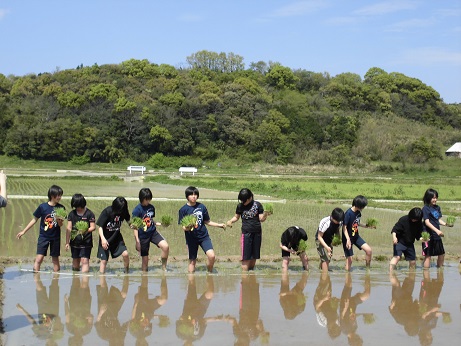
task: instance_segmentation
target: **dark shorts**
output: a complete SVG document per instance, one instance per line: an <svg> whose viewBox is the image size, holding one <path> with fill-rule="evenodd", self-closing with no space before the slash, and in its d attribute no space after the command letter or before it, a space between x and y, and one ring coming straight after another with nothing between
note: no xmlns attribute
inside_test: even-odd
<svg viewBox="0 0 461 346"><path fill-rule="evenodd" d="M116 258L120 256L127 248L123 240L122 240L115 246L109 246L108 250L104 250L104 248L100 245L99 244L98 251L98 257L101 261L102 260L108 261L109 257L109 252L112 258Z"/></svg>
<svg viewBox="0 0 461 346"><path fill-rule="evenodd" d="M406 245L402 243L398 242L397 244L394 244L393 249L393 254L394 258L396 256L401 257L403 253L404 257L405 255L405 260L409 261L413 261L416 260L416 253L415 249L414 244L410 244Z"/></svg>
<svg viewBox="0 0 461 346"><path fill-rule="evenodd" d="M316 239L316 243L317 253L319 254L321 262L325 262L329 263L330 261L330 257L329 257L327 252L323 245L317 240ZM332 250L332 255L333 253L333 246L329 245Z"/></svg>
<svg viewBox="0 0 461 346"><path fill-rule="evenodd" d="M352 241L351 245L355 245L357 248L361 249L364 244L366 244L365 240L364 240L359 236L353 241ZM353 256L353 246L349 249L346 248L346 242L343 242L343 248L345 256L345 257L349 257Z"/></svg>
<svg viewBox="0 0 461 346"><path fill-rule="evenodd" d="M140 243L140 253L142 257L144 256L148 256L150 247L150 243L151 243L155 244L158 248L158 244L162 241L166 239L158 232L156 231L152 233L150 237L145 238L141 238L139 239Z"/></svg>
<svg viewBox="0 0 461 346"><path fill-rule="evenodd" d="M207 237L200 240L191 237L186 241L188 248L189 256L189 260L196 260L198 255L198 247L200 246L205 253L208 251L213 249L212 243L210 238L208 235Z"/></svg>
<svg viewBox="0 0 461 346"><path fill-rule="evenodd" d="M260 250L262 242L262 233L243 233L241 236L241 261L251 260L255 260L260 258Z"/></svg>
<svg viewBox="0 0 461 346"><path fill-rule="evenodd" d="M2 196L0 196L0 208L3 208L7 206L7 200Z"/></svg>
<svg viewBox="0 0 461 346"><path fill-rule="evenodd" d="M73 259L86 258L88 258L89 259L91 254L92 248L90 247L81 248L75 247L71 247L71 254Z"/></svg>
<svg viewBox="0 0 461 346"><path fill-rule="evenodd" d="M426 251L426 256L436 256L443 255L446 253L445 252L442 240L441 239L433 240L431 239L429 242L429 246L427 250ZM424 246L424 241L423 243L423 248Z"/></svg>
<svg viewBox="0 0 461 346"><path fill-rule="evenodd" d="M38 255L42 255L46 256L47 254L48 246L50 249L50 256L55 257L59 257L60 255L60 239L55 240L51 240L45 239L39 236L37 243L37 250L36 254Z"/></svg>

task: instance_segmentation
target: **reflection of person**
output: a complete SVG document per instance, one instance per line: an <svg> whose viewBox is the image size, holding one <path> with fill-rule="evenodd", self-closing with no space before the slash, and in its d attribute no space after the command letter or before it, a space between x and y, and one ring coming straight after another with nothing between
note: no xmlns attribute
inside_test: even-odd
<svg viewBox="0 0 461 346"><path fill-rule="evenodd" d="M23 230L17 234L17 239L19 239L29 230L34 226L36 222L40 219L40 231L37 243L37 253L33 268L35 272L40 271L40 267L46 255L47 255L48 247L50 248L50 256L52 257L53 269L57 273L60 269L60 265L59 261L60 251L61 229L60 228L63 224L63 220L55 216L55 208L65 208L60 203L63 193L62 188L56 185L52 185L48 191L48 202L40 204L33 214L33 218Z"/></svg>
<svg viewBox="0 0 461 346"><path fill-rule="evenodd" d="M17 304L17 308L24 314L31 325L34 332L37 337L42 340L46 340L49 345L57 344L56 341L62 338L64 334L63 331L65 329L59 316L59 277L56 273L51 282L49 289L49 295L47 295L47 290L41 280L39 272L34 274L34 279L36 286L36 299L38 310L38 317L36 319L19 304Z"/></svg>
<svg viewBox="0 0 461 346"><path fill-rule="evenodd" d="M431 345L433 341L432 329L436 329L438 318L442 316L444 321L450 321L451 318L450 313L440 311L441 306L438 302L444 282L444 277L443 270L438 270L436 279L431 279L429 270L423 270L423 279L421 283L419 298L420 326L419 324L419 340L421 345Z"/></svg>
<svg viewBox="0 0 461 346"><path fill-rule="evenodd" d="M124 264L124 270L127 274L129 270L129 258L128 251L121 232L121 228L123 221L129 222L130 218L127 200L123 197L118 197L113 200L112 205L105 208L101 213L96 223L99 228L99 238L98 257L100 260L100 273L105 273L105 271L109 257L109 252L113 259L122 255Z"/></svg>
<svg viewBox="0 0 461 346"><path fill-rule="evenodd" d="M73 336L69 337L69 344L83 344L83 336L89 334L92 328L94 316L91 312L91 307L92 299L89 286L89 276L84 276L82 277L76 276L72 279L72 283L69 296L66 294L64 298L65 306L65 320L67 329Z"/></svg>
<svg viewBox="0 0 461 346"><path fill-rule="evenodd" d="M194 215L196 218L196 222L195 226L188 228L184 226L182 227L184 231L187 247L188 245L189 260L188 271L191 273L195 272L198 250L199 245L207 256L207 264L206 264L208 272L212 272L215 260L215 254L211 240L206 226L225 228L225 224L215 222L211 221L207 209L205 205L197 201L199 197L199 191L196 187L190 186L185 191L185 195L187 202L179 211L179 215L178 224L181 224L181 220L188 215Z"/></svg>
<svg viewBox="0 0 461 346"><path fill-rule="evenodd" d="M371 286L369 274L365 276L364 291L351 296L352 290L352 278L350 272L347 272L343 290L341 295L340 308L339 315L340 313L340 323L341 331L346 334L350 345L363 345L363 340L357 333L357 314L356 312L357 306L365 301L370 297Z"/></svg>
<svg viewBox="0 0 461 346"><path fill-rule="evenodd" d="M393 239L393 257L390 262L389 269L392 271L401 259L402 253L405 257L405 261L409 261L409 267L413 269L416 267L416 254L414 246L415 240L420 240L422 229L422 210L416 206L409 211L408 215L402 216L394 226L391 232Z"/></svg>
<svg viewBox="0 0 461 346"><path fill-rule="evenodd" d="M188 281L187 295L185 300L182 314L176 322L176 335L181 339L185 341L185 344L192 344L193 341L198 340L204 335L207 324L208 322L216 319L213 318L205 318L209 305L214 295L214 282L212 276L206 276L206 282L207 286L205 291L198 299L195 279L196 280L194 275L189 274Z"/></svg>
<svg viewBox="0 0 461 346"><path fill-rule="evenodd" d="M265 221L268 215L268 213L264 211L262 204L254 199L253 193L249 189L245 188L240 190L238 197L240 203L237 205L235 215L226 224L230 226L241 218L242 219L241 250L242 270L246 271L255 269L256 260L260 258L260 250L262 242L262 230L261 223Z"/></svg>
<svg viewBox="0 0 461 346"><path fill-rule="evenodd" d="M394 273L390 273L390 280L392 287L392 299L389 308L389 312L398 324L402 325L409 336L413 336L418 333L419 313L419 305L417 300L412 298L412 296L415 284L415 271L410 271L409 273L401 285L397 277Z"/></svg>
<svg viewBox="0 0 461 346"><path fill-rule="evenodd" d="M335 339L341 334L341 330L338 315L338 311L339 299L335 297L332 297L332 286L330 277L328 272L322 271L319 283L315 292L313 301L316 314L319 325L327 328L327 332L331 339Z"/></svg>
<svg viewBox="0 0 461 346"><path fill-rule="evenodd" d="M298 253L299 242L302 240L307 241L308 239L307 232L306 234L305 230L297 226L291 226L283 232L281 236L280 247L282 251L282 270L285 274L288 270L288 268L290 261L290 254L298 254L302 263L303 268L305 271L309 270L308 259L307 255L304 250Z"/></svg>
<svg viewBox="0 0 461 346"><path fill-rule="evenodd" d="M372 248L359 236L359 226L364 227L368 227L360 223L361 216L361 212L367 205L367 200L364 196L358 195L353 200L351 208L346 211L344 218L342 237L343 248L346 259L346 264L345 269L349 271L351 268L353 254L354 256L352 245L354 245L365 252L366 266L368 269L370 266L372 255Z"/></svg>
<svg viewBox="0 0 461 346"><path fill-rule="evenodd" d="M6 174L5 174L2 169L0 172L0 208L3 208L7 206L7 198L6 179Z"/></svg>
<svg viewBox="0 0 461 346"><path fill-rule="evenodd" d="M143 222L142 226L138 229L133 229L136 244L136 249L139 251L142 258L142 272L148 272L148 266L150 243L154 244L161 249L161 254L162 268L165 272L167 263L169 251L169 246L167 242L164 238L158 231L156 227L157 225L154 220L155 214L155 208L151 203L153 196L151 190L148 188L142 188L139 192L139 199L140 203L136 206L132 212L132 216L141 218ZM130 226L133 228L133 224Z"/></svg>
<svg viewBox="0 0 461 346"><path fill-rule="evenodd" d="M249 345L251 341L255 340L259 337L261 337L261 343L268 343L269 332L265 331L263 323L259 317L260 309L260 299L259 284L255 275L242 275L240 295L239 322L234 319L232 321L234 334L237 339L235 343L237 345Z"/></svg>
<svg viewBox="0 0 461 346"><path fill-rule="evenodd" d="M105 275L100 275L100 284L96 287L98 302L98 313L95 324L95 328L98 334L101 339L109 341L109 344L123 345L127 330L127 326L125 322L122 326L118 320L118 315L125 300L127 295L129 284L129 280L128 275L124 277L122 289L121 291L116 287L112 285L109 291Z"/></svg>
<svg viewBox="0 0 461 346"><path fill-rule="evenodd" d="M437 205L438 197L438 192L433 189L428 189L423 197L424 207L422 208L423 216L424 230L430 234L430 239L428 248L425 252L423 265L425 269L430 267L431 256L437 256L437 267L443 266L444 262L445 252L442 240L444 234L440 230L440 225L447 226L447 223L441 219L442 215L441 208Z"/></svg>
<svg viewBox="0 0 461 346"><path fill-rule="evenodd" d="M304 289L307 283L308 273L303 273L301 277L294 287L290 290L289 275L283 272L282 277L280 290L279 297L279 301L282 308L284 312L285 319L289 320L293 320L297 316L302 313L305 309L306 301L306 297L304 293Z"/></svg>
<svg viewBox="0 0 461 346"><path fill-rule="evenodd" d="M93 244L93 232L96 228L95 223L95 216L93 212L86 207L86 198L81 194L73 194L71 201L71 206L73 209L69 214L66 235L66 251L70 246L73 261L72 262L72 270L77 271L87 272L89 271L89 261ZM78 221L86 222L88 227L85 233L79 233L75 226ZM72 232L77 233L76 237L72 237Z"/></svg>
<svg viewBox="0 0 461 346"><path fill-rule="evenodd" d="M339 236L340 231L344 218L344 211L340 208L335 208L332 212L330 216L325 217L320 221L319 226L315 235L315 239L317 251L320 257L320 264L322 271L328 271L330 261L333 255L333 245L332 247L333 238L335 235Z"/></svg>

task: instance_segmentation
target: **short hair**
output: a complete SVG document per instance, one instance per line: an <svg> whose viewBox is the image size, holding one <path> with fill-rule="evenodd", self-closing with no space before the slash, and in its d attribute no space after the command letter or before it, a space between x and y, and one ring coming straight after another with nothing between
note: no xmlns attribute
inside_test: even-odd
<svg viewBox="0 0 461 346"><path fill-rule="evenodd" d="M128 205L127 200L123 197L117 197L113 200L112 205L112 216L116 216L117 215L121 216L123 220L129 221L130 219L130 215L128 209Z"/></svg>
<svg viewBox="0 0 461 346"><path fill-rule="evenodd" d="M422 209L418 207L415 207L411 209L408 214L410 220L414 220L413 219L420 221L418 222L421 222L423 217Z"/></svg>
<svg viewBox="0 0 461 346"><path fill-rule="evenodd" d="M362 209L366 207L368 203L367 198L361 195L358 195L353 199L352 206L357 208Z"/></svg>
<svg viewBox="0 0 461 346"><path fill-rule="evenodd" d="M73 195L71 201L71 207L74 208L85 208L86 206L86 201L85 197L81 194L79 193L77 193Z"/></svg>
<svg viewBox="0 0 461 346"><path fill-rule="evenodd" d="M246 188L242 188L244 189L241 189L238 196L238 200L242 203L246 202L248 199L253 198L254 198L254 196L250 189Z"/></svg>
<svg viewBox="0 0 461 346"><path fill-rule="evenodd" d="M437 198L438 198L438 194L437 190L430 188L428 189L427 189L424 195L423 200L423 201L425 205L429 205L431 202L432 198L436 197Z"/></svg>
<svg viewBox="0 0 461 346"><path fill-rule="evenodd" d="M198 188L197 188L193 186L188 186L185 191L185 195L186 199L190 196L193 195L197 195L195 196L199 197L199 192Z"/></svg>
<svg viewBox="0 0 461 346"><path fill-rule="evenodd" d="M56 185L53 185L49 188L48 193L48 199L50 200L54 197L62 196L63 194L63 192L62 188Z"/></svg>
<svg viewBox="0 0 461 346"><path fill-rule="evenodd" d="M338 208L333 209L333 210L330 217L339 222L342 222L344 219L344 213L343 209L339 208Z"/></svg>
<svg viewBox="0 0 461 346"><path fill-rule="evenodd" d="M141 203L145 200L152 200L153 196L151 190L148 188L142 188L139 192L139 200Z"/></svg>

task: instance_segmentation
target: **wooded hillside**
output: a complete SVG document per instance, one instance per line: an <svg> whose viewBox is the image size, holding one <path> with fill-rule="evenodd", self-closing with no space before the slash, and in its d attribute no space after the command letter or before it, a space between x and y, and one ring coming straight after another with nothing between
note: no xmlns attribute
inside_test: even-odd
<svg viewBox="0 0 461 346"><path fill-rule="evenodd" d="M363 79L358 75L346 72L333 77L328 74L302 70L294 70L276 63L255 62L246 69L242 59L239 55L201 51L187 57L188 66L179 68L164 64L158 65L147 60L129 60L116 65L79 66L75 69L22 76L0 76L0 153L27 159L71 161L76 163L97 162L115 162L125 159L162 165L171 157L181 157L182 165L228 157L248 162L323 164L348 164L358 161L398 161L421 162L442 157L443 151L456 141L461 141L461 104L445 104L436 90L417 79L395 72L389 73L377 67L370 68Z"/></svg>

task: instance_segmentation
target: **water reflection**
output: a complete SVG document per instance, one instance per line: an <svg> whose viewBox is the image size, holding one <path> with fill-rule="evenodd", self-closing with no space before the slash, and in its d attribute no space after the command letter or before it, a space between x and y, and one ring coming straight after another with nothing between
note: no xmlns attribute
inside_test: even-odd
<svg viewBox="0 0 461 346"><path fill-rule="evenodd" d="M203 337L208 321L214 320L214 318L205 318L209 306L214 294L214 282L212 276L206 276L206 290L201 294L200 298L197 298L196 278L194 274L188 274L188 283L186 299L184 300L184 304L182 314L176 322L176 335L181 339L185 341L185 344L192 344L193 341L198 340Z"/></svg>
<svg viewBox="0 0 461 346"><path fill-rule="evenodd" d="M136 343L139 345L148 344L146 338L152 334L153 323L151 321L157 318L159 327L167 327L170 323L168 316L155 314L156 310L163 306L167 302L168 296L168 290L166 277L162 277L160 288L160 295L156 296L153 298L149 298L148 277L144 275L141 279L141 283L138 289L138 293L135 295L131 318L128 324L130 333L136 338Z"/></svg>
<svg viewBox="0 0 461 346"><path fill-rule="evenodd" d="M290 289L290 284L289 277L288 273L282 273L281 283L279 297L280 304L284 312L284 315L287 320L292 320L300 314L305 311L306 301L306 297L304 293L304 290L306 286L308 277L308 273L303 273L301 277L292 289Z"/></svg>
<svg viewBox="0 0 461 346"><path fill-rule="evenodd" d="M67 330L73 336L69 336L69 345L79 345L83 344L83 336L89 334L92 328L94 316L91 312L91 305L92 299L89 284L89 276L75 276L72 280L72 282L69 295L65 294L64 298L65 320Z"/></svg>
<svg viewBox="0 0 461 346"><path fill-rule="evenodd" d="M106 276L100 276L99 283L96 287L98 303L98 313L95 324L95 328L100 338L108 341L110 345L123 345L126 336L128 319L125 323L121 324L119 321L119 312L127 296L129 284L129 276L124 277L121 290L113 285L109 288L106 281Z"/></svg>
<svg viewBox="0 0 461 346"><path fill-rule="evenodd" d="M363 338L357 333L358 326L357 321L357 317L362 315L366 324L372 324L374 321L374 313L365 313L357 314L356 310L358 305L369 299L371 291L370 275L365 275L364 282L364 290L352 296L352 277L350 272L347 272L345 281L341 296L340 307L340 325L342 333L347 334L348 343L351 345L363 345Z"/></svg>
<svg viewBox="0 0 461 346"><path fill-rule="evenodd" d="M36 296L36 300L38 312L37 317L33 317L19 302L16 306L25 316L30 324L32 325L32 329L36 337L41 340L46 340L47 345L57 345L57 341L63 338L63 332L64 328L59 313L59 275L54 275L49 288L49 296L47 293L47 288L43 285L39 272L34 277Z"/></svg>
<svg viewBox="0 0 461 346"><path fill-rule="evenodd" d="M423 270L423 279L421 283L419 298L419 305L420 319L419 332L418 334L421 345L432 345L433 339L432 330L436 328L439 316L441 317L445 323L451 323L451 317L450 313L441 311L441 305L438 303L444 282L444 274L443 269L437 271L436 278L431 279L429 270Z"/></svg>
<svg viewBox="0 0 461 346"><path fill-rule="evenodd" d="M325 327L330 338L333 339L337 338L341 333L340 323L338 314L339 302L340 302L339 298L332 296L332 286L330 276L328 272L322 272L320 278L318 285L316 289L313 301L317 319L320 326Z"/></svg>
<svg viewBox="0 0 461 346"><path fill-rule="evenodd" d="M243 274L241 279L239 305L239 320L234 319L232 320L234 336L236 337L235 345L249 345L251 341L257 340L259 336L261 339L261 343L268 343L270 334L265 330L263 322L259 317L260 311L260 295L259 284L256 275L252 274Z"/></svg>
<svg viewBox="0 0 461 346"><path fill-rule="evenodd" d="M414 336L418 334L419 326L419 304L417 299L413 299L413 294L415 283L416 271L410 271L401 284L397 276L394 272L391 272L390 277L390 282L392 286L392 299L389 308L389 312L397 323L403 326L406 333L410 336Z"/></svg>

